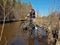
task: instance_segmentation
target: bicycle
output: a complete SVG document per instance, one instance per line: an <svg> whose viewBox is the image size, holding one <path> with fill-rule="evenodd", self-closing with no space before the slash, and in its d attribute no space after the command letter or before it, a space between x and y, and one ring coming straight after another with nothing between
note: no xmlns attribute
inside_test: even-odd
<svg viewBox="0 0 60 45"><path fill-rule="evenodd" d="M21 27L21 29L24 31L22 32L29 31L29 37L34 38L35 26L33 23L34 22L30 19L28 23L27 20L23 21Z"/></svg>

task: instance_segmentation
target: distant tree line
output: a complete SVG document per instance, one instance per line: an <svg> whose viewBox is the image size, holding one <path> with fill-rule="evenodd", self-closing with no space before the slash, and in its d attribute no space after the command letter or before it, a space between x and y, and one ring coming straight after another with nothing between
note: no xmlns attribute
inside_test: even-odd
<svg viewBox="0 0 60 45"><path fill-rule="evenodd" d="M6 15L5 21L6 20L17 19L21 19L25 17L28 13L29 11L32 7L32 6L30 2L28 3L21 2L20 0L15 1L17 0L0 0L0 20L3 20Z"/></svg>

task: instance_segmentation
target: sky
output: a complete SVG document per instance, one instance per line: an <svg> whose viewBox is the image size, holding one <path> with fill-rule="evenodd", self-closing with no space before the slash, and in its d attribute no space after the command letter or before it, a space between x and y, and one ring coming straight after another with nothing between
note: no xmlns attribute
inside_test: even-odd
<svg viewBox="0 0 60 45"><path fill-rule="evenodd" d="M21 0L21 1L26 3L30 2L31 3L34 10L39 13L40 16L46 16L50 14L51 12L58 11L58 10L60 7L60 0ZM60 11L60 10L59 9L59 11Z"/></svg>

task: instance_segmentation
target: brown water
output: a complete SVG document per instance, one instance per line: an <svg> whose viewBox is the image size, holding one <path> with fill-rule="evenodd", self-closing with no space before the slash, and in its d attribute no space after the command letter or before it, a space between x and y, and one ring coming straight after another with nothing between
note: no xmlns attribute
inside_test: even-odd
<svg viewBox="0 0 60 45"><path fill-rule="evenodd" d="M2 39L0 43L0 45L4 45L5 41L5 37L7 41L11 40L15 35L16 37L16 34L18 34L20 30L18 30L20 25L20 22L15 22L13 23L6 23L4 27L4 30ZM2 25L2 24L0 24L0 31L1 33Z"/></svg>
<svg viewBox="0 0 60 45"><path fill-rule="evenodd" d="M0 41L0 45L6 45L4 44L9 45L41 45L42 42L42 45L44 45L46 44L42 41L40 41L37 39L29 37L29 31L25 31L25 32L20 29L21 23L22 22L16 22L12 23L6 23L4 29L2 40ZM1 32L2 24L0 24L0 34ZM40 42L41 42L41 43L40 44Z"/></svg>

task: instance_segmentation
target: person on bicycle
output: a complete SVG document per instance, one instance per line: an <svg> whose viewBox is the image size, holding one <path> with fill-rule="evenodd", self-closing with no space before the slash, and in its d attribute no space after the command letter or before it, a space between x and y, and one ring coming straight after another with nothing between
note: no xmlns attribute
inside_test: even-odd
<svg viewBox="0 0 60 45"><path fill-rule="evenodd" d="M31 31L30 29L31 35L33 34L34 35L35 30L35 26L33 22L33 19L35 19L35 10L33 9L31 9L30 14L30 21Z"/></svg>
<svg viewBox="0 0 60 45"><path fill-rule="evenodd" d="M33 9L31 9L29 13L25 18L25 19L29 21L29 26L31 29L30 30L30 34L31 36L34 35L35 29L35 23L34 25L35 22L34 21L36 17L35 10Z"/></svg>

